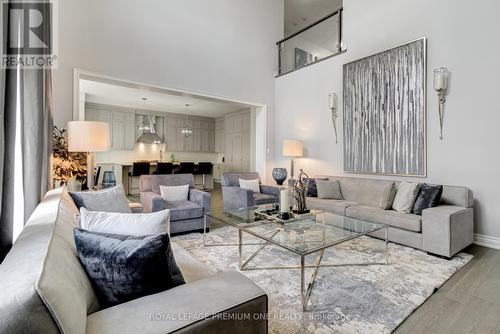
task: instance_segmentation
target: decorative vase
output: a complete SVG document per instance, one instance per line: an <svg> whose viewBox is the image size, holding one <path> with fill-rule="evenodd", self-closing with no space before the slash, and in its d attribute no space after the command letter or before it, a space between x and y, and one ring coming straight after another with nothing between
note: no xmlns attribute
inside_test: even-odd
<svg viewBox="0 0 500 334"><path fill-rule="evenodd" d="M102 185L102 189L110 188L116 186L116 179L114 171L105 171L103 175Z"/></svg>
<svg viewBox="0 0 500 334"><path fill-rule="evenodd" d="M278 185L283 185L283 182L286 180L287 176L287 172L286 168L274 168L272 172L272 175L274 179Z"/></svg>

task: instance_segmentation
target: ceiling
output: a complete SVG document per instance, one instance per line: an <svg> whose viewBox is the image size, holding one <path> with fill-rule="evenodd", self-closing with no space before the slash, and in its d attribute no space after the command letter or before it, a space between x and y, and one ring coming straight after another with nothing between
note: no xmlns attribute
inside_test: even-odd
<svg viewBox="0 0 500 334"><path fill-rule="evenodd" d="M179 95L169 94L153 90L129 87L94 81L86 80L80 80L81 93L85 93L85 101L89 102L126 107L161 112L179 113L200 116L217 118L233 112L249 108L239 104L228 102L217 102L193 96Z"/></svg>
<svg viewBox="0 0 500 334"><path fill-rule="evenodd" d="M315 22L325 16L333 12L342 7L343 0L285 0L284 5L285 10L284 29L285 37L290 35Z"/></svg>

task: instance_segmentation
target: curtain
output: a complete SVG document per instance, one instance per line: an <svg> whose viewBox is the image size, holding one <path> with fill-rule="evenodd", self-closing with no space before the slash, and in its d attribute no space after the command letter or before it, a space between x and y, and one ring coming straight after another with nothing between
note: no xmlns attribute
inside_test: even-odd
<svg viewBox="0 0 500 334"><path fill-rule="evenodd" d="M52 123L52 82L50 69L26 69L18 68L1 70L0 83L1 138L0 159L0 262L4 258L20 230L48 189L50 173L50 166Z"/></svg>

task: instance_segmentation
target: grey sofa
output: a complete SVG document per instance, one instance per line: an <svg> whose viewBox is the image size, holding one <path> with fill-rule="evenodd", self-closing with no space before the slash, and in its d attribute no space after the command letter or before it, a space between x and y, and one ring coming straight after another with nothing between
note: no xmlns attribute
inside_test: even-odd
<svg viewBox="0 0 500 334"><path fill-rule="evenodd" d="M154 212L166 209L170 209L171 225L171 234L191 231L202 230L204 226L204 215L211 210L211 197L210 193L194 189L194 178L192 174L174 174L172 175L142 175L140 178L140 199L144 212ZM187 183L190 187L189 196L187 201L175 202L166 202L160 195L159 185L172 186L186 185ZM210 220L207 220L207 228L210 228Z"/></svg>
<svg viewBox="0 0 500 334"><path fill-rule="evenodd" d="M307 197L306 201L309 208L330 212L352 218L380 223L389 224L389 241L417 248L438 255L450 258L473 242L473 230L474 226L473 209L473 196L471 190L465 187L455 186L444 186L440 206L423 210L422 216L411 214L404 214L391 209L391 208L399 181L319 175L315 177L339 181L343 200L322 199L313 197ZM378 231L373 236L384 238L385 231Z"/></svg>
<svg viewBox="0 0 500 334"><path fill-rule="evenodd" d="M267 311L267 298L265 293L249 279L235 271L217 275L213 270L196 260L184 249L173 242L172 247L176 261L187 283L169 290L137 299L105 309L101 308L88 278L77 257L73 236L75 224L74 215L78 210L65 189L59 188L48 193L31 216L21 234L0 266L0 333L41 333L45 334L60 333L76 334L93 333L142 333L267 333L267 323L264 316ZM236 320L245 318L243 314L251 316L252 320Z"/></svg>
<svg viewBox="0 0 500 334"><path fill-rule="evenodd" d="M221 181L222 191L223 195L224 209L235 209L248 207L256 205L269 204L279 202L280 192L280 188L277 187L260 184L260 193L254 193L250 190L240 188L239 179L251 180L258 179L261 184L261 180L258 172L248 172L246 173L223 173Z"/></svg>

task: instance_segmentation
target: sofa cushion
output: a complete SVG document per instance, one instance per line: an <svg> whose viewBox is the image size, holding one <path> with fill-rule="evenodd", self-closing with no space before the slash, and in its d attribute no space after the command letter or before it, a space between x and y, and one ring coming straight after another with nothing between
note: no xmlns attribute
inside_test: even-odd
<svg viewBox="0 0 500 334"><path fill-rule="evenodd" d="M44 197L59 196L60 200L57 217L52 226L52 234L46 245L45 255L35 288L56 322L62 333L85 333L87 315L100 309L100 305L92 286L77 256L73 235L73 231L76 226L74 215L79 211L65 189L61 192L51 192Z"/></svg>
<svg viewBox="0 0 500 334"><path fill-rule="evenodd" d="M341 200L343 199L341 191L339 182L336 180L330 180L326 181L322 180L316 180L317 186L318 198L325 199L330 199Z"/></svg>
<svg viewBox="0 0 500 334"><path fill-rule="evenodd" d="M78 256L94 286L102 304L109 307L138 298L163 291L185 283L181 273L175 261L170 245L170 239L168 233L163 233L151 236L139 236L121 235L92 232L80 229L74 229L74 235Z"/></svg>
<svg viewBox="0 0 500 334"><path fill-rule="evenodd" d="M195 258L184 248L176 243L174 238L171 243L171 247L177 264L183 276L186 283L190 283L199 280L214 276L218 273L216 270L206 265Z"/></svg>
<svg viewBox="0 0 500 334"><path fill-rule="evenodd" d="M93 191L71 192L69 193L78 209L84 207L92 211L118 212L125 213L131 213L125 193L122 185L121 184L114 187L97 191Z"/></svg>
<svg viewBox="0 0 500 334"><path fill-rule="evenodd" d="M175 221L182 220L199 218L203 217L203 207L200 205L193 202L187 201L180 201L178 202L165 202L165 209L170 209L170 222Z"/></svg>
<svg viewBox="0 0 500 334"><path fill-rule="evenodd" d="M360 204L377 207L383 209L387 209L391 208L395 194L395 185L393 181L350 178L339 178L340 187L344 200L356 202Z"/></svg>
<svg viewBox="0 0 500 334"><path fill-rule="evenodd" d="M239 180L240 188L250 190L255 193L260 193L260 184L259 179L253 179L249 180L243 179L240 178Z"/></svg>
<svg viewBox="0 0 500 334"><path fill-rule="evenodd" d="M363 205L354 205L356 206L351 206L346 209L346 216L362 220L378 223L386 224L390 226L415 232L421 232L422 217L414 214L405 214L392 210L386 210L375 207Z"/></svg>
<svg viewBox="0 0 500 334"><path fill-rule="evenodd" d="M141 213L137 214L125 213L116 213L96 211L90 211L84 208L80 208L80 227L89 231L105 233L122 234L139 236L144 235L155 235L165 232L170 233L170 215L169 210L164 210L152 213Z"/></svg>
<svg viewBox="0 0 500 334"><path fill-rule="evenodd" d="M254 205L259 205L276 203L278 200L275 196L258 193L254 193L253 195L254 199Z"/></svg>
<svg viewBox="0 0 500 334"><path fill-rule="evenodd" d="M313 209L322 211L329 212L340 215L345 215L346 208L350 206L357 205L357 203L349 201L341 200L323 199L311 197L306 198L306 202L308 209Z"/></svg>

